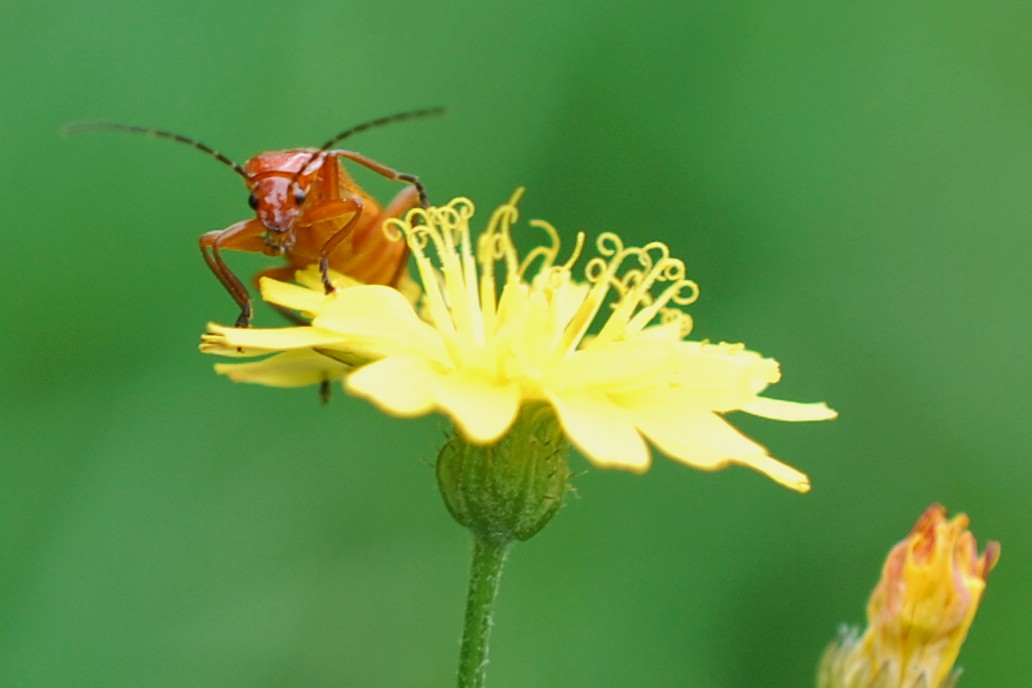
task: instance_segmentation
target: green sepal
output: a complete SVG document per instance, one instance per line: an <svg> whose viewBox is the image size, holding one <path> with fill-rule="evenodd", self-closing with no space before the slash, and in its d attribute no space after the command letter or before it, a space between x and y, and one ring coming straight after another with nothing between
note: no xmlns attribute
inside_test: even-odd
<svg viewBox="0 0 1032 688"><path fill-rule="evenodd" d="M570 448L550 407L535 405L523 408L509 432L492 445L477 445L468 441L456 430L440 452L436 466L437 480L446 506L455 519L479 538L497 542L529 539L545 526L562 505L569 473L567 459Z"/></svg>

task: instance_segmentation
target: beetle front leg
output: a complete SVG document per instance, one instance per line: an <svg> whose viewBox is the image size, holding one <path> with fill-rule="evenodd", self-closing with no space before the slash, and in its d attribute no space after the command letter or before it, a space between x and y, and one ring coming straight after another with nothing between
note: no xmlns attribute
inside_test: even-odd
<svg viewBox="0 0 1032 688"><path fill-rule="evenodd" d="M325 293L329 294L335 291L329 277L329 255L350 235L361 219L363 204L360 198L349 198L340 200L326 201L306 219L310 218L315 221L325 221L351 215L341 228L335 231L320 249L320 257L319 266Z"/></svg>
<svg viewBox="0 0 1032 688"><path fill-rule="evenodd" d="M237 223L225 229L208 232L202 235L199 240L200 249L206 263L240 308L241 312L236 321L236 327L244 328L249 327L253 311L249 293L237 276L232 272L220 255L220 250L227 249L255 252L263 252L265 245L261 235L266 231L264 227L258 220L252 219Z"/></svg>

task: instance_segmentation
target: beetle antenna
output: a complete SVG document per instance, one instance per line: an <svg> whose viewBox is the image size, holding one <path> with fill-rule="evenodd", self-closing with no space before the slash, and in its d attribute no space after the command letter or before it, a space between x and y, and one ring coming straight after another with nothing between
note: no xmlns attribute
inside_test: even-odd
<svg viewBox="0 0 1032 688"><path fill-rule="evenodd" d="M317 152L313 153L307 162L302 166L293 179L292 184L296 183L313 162L324 154L335 144L356 134L372 129L407 120L443 115L446 111L446 107L438 106L400 113L369 121L349 128L335 135L325 142Z"/></svg>
<svg viewBox="0 0 1032 688"><path fill-rule="evenodd" d="M400 113L372 120L345 130L326 141L320 148L320 153L325 152L332 146L344 139L367 130L407 120L442 115L447 110L443 107L439 106Z"/></svg>
<svg viewBox="0 0 1032 688"><path fill-rule="evenodd" d="M83 131L117 131L170 139L174 141L188 145L209 155L232 169L246 180L251 179L241 166L221 153L201 142L176 133L160 129L106 122L84 122L68 124L63 127L63 133L72 134Z"/></svg>

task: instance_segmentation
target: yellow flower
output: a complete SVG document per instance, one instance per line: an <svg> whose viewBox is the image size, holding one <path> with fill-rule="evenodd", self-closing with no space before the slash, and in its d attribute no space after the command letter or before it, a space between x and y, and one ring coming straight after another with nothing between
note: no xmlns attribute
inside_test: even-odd
<svg viewBox="0 0 1032 688"><path fill-rule="evenodd" d="M342 376L347 389L391 414L408 418L443 411L471 443L489 444L504 436L525 404L551 405L570 441L594 464L643 471L651 463L648 442L672 458L699 469L715 470L733 463L748 465L796 491L809 490L807 475L772 458L765 448L738 433L723 417L738 410L773 419L795 421L828 420L837 414L822 403L803 404L760 397L762 391L781 377L777 363L739 345L685 340L692 319L679 308L696 300L697 286L685 277L685 266L659 242L627 248L616 234L601 234L596 243L598 255L587 260L580 280L573 271L585 243L581 233L571 256L559 263L559 235L548 222L530 222L549 239L520 257L511 233L519 192L497 210L475 244L468 225L475 208L462 197L445 206L410 212L405 221L391 221L384 230L403 236L412 249L424 294L419 311L397 291L383 286L351 286L326 296L313 273L299 275L302 287L264 279L261 286L263 299L311 318L311 326L265 330L238 329L211 325L201 349L213 353L245 356L286 351L256 364L216 366L234 380L283 385L306 384Z"/></svg>
<svg viewBox="0 0 1032 688"><path fill-rule="evenodd" d="M821 688L945 688L954 684L957 675L951 671L973 620L986 585L988 575L999 559L999 543L989 542L982 554L978 555L976 539L967 529L970 520L963 513L947 521L945 507L933 504L921 517L907 538L892 548L883 569L882 576L871 597L867 608L868 626L862 637L850 632L828 649L822 667Z"/></svg>

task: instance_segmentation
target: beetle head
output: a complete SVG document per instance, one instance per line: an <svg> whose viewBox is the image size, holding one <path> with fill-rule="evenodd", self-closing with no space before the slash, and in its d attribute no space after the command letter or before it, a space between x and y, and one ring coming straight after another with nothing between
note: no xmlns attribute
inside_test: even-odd
<svg viewBox="0 0 1032 688"><path fill-rule="evenodd" d="M257 218L266 228L265 241L268 247L279 254L292 248L295 241L295 226L302 213L302 208L307 196L305 188L291 178L277 175L254 180L250 185L251 191L247 201L254 210Z"/></svg>
<svg viewBox="0 0 1032 688"><path fill-rule="evenodd" d="M247 182L250 193L248 203L266 230L264 238L270 253L284 253L292 248L296 239L295 231L296 225L303 212L303 208L318 167L311 170L304 169L313 155L310 149L297 149L264 153L249 160L244 167L247 174Z"/></svg>

